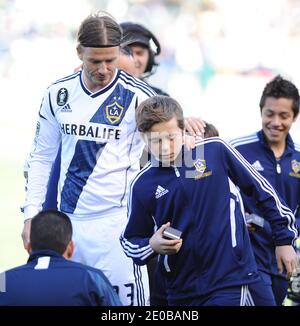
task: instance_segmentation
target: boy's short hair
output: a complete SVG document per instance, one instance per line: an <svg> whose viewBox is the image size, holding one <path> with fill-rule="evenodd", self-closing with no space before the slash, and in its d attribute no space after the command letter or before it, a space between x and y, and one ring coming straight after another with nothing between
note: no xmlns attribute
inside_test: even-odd
<svg viewBox="0 0 300 326"><path fill-rule="evenodd" d="M265 104L265 102L268 97L272 97L277 99L281 98L285 98L290 99L293 101L292 108L294 115L294 117L297 117L299 110L300 101L299 92L297 88L293 83L279 75L278 75L268 83L266 85L263 91L260 101L260 109L261 113Z"/></svg>
<svg viewBox="0 0 300 326"><path fill-rule="evenodd" d="M54 210L50 209L39 212L31 221L30 241L32 250L52 250L58 252L59 254L63 254L72 238L72 225L70 220L68 216L61 212Z"/></svg>
<svg viewBox="0 0 300 326"><path fill-rule="evenodd" d="M170 97L166 96L159 95L150 98L142 102L138 107L136 111L136 118L137 126L139 131L144 133L150 131L153 125L163 122L168 122L174 117L176 117L178 125L180 129L184 130L184 122L183 111L179 103L174 99Z"/></svg>
<svg viewBox="0 0 300 326"><path fill-rule="evenodd" d="M206 127L205 126L204 138L217 137L219 136L219 132L217 128L212 124L205 121Z"/></svg>

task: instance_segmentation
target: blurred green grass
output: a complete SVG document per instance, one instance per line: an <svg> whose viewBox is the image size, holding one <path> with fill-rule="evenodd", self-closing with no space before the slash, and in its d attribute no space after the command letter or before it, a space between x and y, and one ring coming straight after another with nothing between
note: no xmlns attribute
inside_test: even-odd
<svg viewBox="0 0 300 326"><path fill-rule="evenodd" d="M22 174L24 161L20 161L16 159L0 158L1 183L0 194L1 211L0 218L0 270L6 270L25 263L28 255L24 249L20 235L22 231L23 223L23 215L20 211L20 207L24 200L25 191L24 190L24 179Z"/></svg>

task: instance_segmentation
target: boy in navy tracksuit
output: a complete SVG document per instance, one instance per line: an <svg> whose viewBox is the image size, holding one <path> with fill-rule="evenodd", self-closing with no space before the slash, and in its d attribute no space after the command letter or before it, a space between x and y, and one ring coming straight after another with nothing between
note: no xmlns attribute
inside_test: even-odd
<svg viewBox="0 0 300 326"><path fill-rule="evenodd" d="M300 146L295 144L290 136L289 131L299 112L299 94L295 85L289 81L277 76L265 86L260 102L260 107L262 118L262 130L254 134L232 140L230 144L237 149L262 176L264 176L282 197L293 212L299 225L300 219ZM254 232L250 232L250 237L259 271L266 285L276 301L277 305L281 305L286 295L288 284L285 274L279 274L275 254L275 245L272 235L270 224L265 220L263 227L256 227ZM253 213L261 215L254 199L242 193L246 213Z"/></svg>
<svg viewBox="0 0 300 326"><path fill-rule="evenodd" d="M296 255L291 245L298 234L294 224L294 216L288 207L279 199L271 185L263 178L232 148L219 138L212 138L199 142L194 150L188 152L182 146L184 140L183 113L178 103L170 97L157 96L143 102L138 108L136 114L138 128L143 134L147 144L154 158L141 171L132 183L128 207L129 220L126 228L120 239L125 253L138 264L146 264L149 259L159 254L158 272L164 277L169 305L253 305L255 300L248 289L248 285L259 281L257 269L239 200L237 185L247 193L256 197L262 212L267 212L276 240L276 247L277 258L290 273L295 269L297 260ZM182 232L181 238L172 240L165 238L162 233L170 225ZM266 296L266 304L270 303Z"/></svg>
<svg viewBox="0 0 300 326"><path fill-rule="evenodd" d="M71 222L67 215L57 211L51 210L41 212L31 220L30 249L31 253L27 264L10 270L0 275L2 283L0 289L0 306L74 306L119 306L121 303L115 291L103 273L98 269L92 268L82 264L74 262L68 260L72 255L74 247L71 239L72 235L72 227Z"/></svg>

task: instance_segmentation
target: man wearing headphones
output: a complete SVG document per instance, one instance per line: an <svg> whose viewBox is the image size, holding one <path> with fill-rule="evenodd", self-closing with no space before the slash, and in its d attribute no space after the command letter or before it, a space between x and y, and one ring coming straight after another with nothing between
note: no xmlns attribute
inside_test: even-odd
<svg viewBox="0 0 300 326"><path fill-rule="evenodd" d="M124 44L130 46L133 56L135 60L137 73L137 77L144 80L150 76L155 73L155 68L159 64L155 61L155 57L161 53L161 47L159 42L152 32L147 29L147 28L140 24L129 22L124 22L120 24L123 30L124 38ZM156 87L150 85L155 92L160 95L164 95L168 96L168 94Z"/></svg>

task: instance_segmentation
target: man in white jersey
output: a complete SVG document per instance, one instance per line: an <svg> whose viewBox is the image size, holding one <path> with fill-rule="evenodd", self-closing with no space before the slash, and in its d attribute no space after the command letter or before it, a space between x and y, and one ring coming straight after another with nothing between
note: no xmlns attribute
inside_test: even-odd
<svg viewBox="0 0 300 326"><path fill-rule="evenodd" d="M83 65L83 70L59 80L49 86L45 93L40 110L34 147L30 155L29 164L27 192L24 206L25 222L22 236L25 248L27 248L30 228L30 219L40 211L45 198L46 189L52 164L56 156L60 143L62 143L61 168L58 190L58 208L70 217L73 225L74 233L73 238L77 245L74 255L74 260L101 269L116 289L124 305L146 305L149 296L147 271L134 264L123 252L118 239L127 222L126 217L127 194L129 183L139 170L139 160L144 144L136 131L135 116L135 109L141 102L155 93L147 84L116 68L118 62L122 32L120 27L111 16L98 14L88 16L79 27L77 53Z"/></svg>

